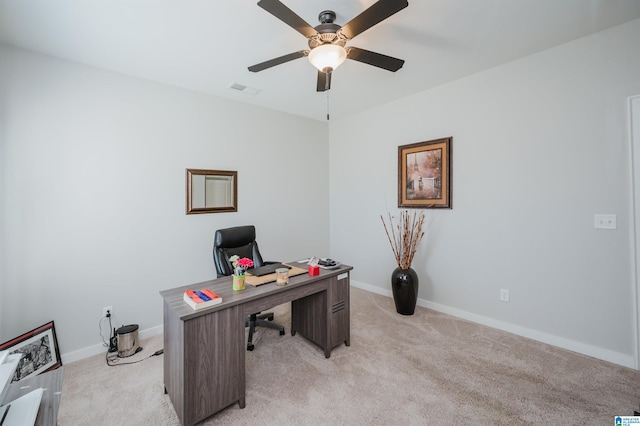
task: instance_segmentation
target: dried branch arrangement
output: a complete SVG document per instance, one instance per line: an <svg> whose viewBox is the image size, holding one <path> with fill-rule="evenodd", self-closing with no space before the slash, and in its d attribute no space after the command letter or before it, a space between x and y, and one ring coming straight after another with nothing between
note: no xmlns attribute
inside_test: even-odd
<svg viewBox="0 0 640 426"><path fill-rule="evenodd" d="M400 212L399 222L394 223L394 218L389 212L388 226L384 218L381 214L381 219L399 268L404 269L410 269L417 247L424 235L424 231L422 229L424 224L425 216L423 212L418 213L414 211L413 213L406 210Z"/></svg>

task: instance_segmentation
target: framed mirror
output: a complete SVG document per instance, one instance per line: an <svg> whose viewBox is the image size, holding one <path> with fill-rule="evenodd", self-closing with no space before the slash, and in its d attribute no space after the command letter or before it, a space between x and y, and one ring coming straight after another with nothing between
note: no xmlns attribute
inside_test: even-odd
<svg viewBox="0 0 640 426"><path fill-rule="evenodd" d="M223 212L237 212L237 171L206 170L202 169L186 169L186 214L216 213Z"/></svg>

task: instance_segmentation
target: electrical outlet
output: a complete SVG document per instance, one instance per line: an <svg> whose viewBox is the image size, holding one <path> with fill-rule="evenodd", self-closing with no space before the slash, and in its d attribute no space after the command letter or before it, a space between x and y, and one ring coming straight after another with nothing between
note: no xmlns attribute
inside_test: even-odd
<svg viewBox="0 0 640 426"><path fill-rule="evenodd" d="M616 214L595 214L594 217L594 228L601 229L616 229Z"/></svg>
<svg viewBox="0 0 640 426"><path fill-rule="evenodd" d="M103 307L102 313L102 317L107 317L107 316L109 313L112 317L113 315L113 307L111 306L105 306L107 307Z"/></svg>
<svg viewBox="0 0 640 426"><path fill-rule="evenodd" d="M500 289L500 301L504 302L508 302L510 301L510 297L509 290L505 289Z"/></svg>

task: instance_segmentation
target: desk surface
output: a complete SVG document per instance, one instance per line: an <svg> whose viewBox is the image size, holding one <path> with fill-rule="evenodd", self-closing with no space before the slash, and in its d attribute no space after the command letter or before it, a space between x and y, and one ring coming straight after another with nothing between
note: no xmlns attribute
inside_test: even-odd
<svg viewBox="0 0 640 426"><path fill-rule="evenodd" d="M2 405L12 401L38 388L44 388L45 390L43 394L35 425L57 425L57 417L61 396L63 372L64 368L61 367L54 370L15 382L10 385Z"/></svg>
<svg viewBox="0 0 640 426"><path fill-rule="evenodd" d="M353 269L350 265L342 265L338 268L329 270L320 269L320 275L311 277L307 273L289 278L289 283L283 286L278 285L274 282L256 286L246 286L246 290L236 291L232 290L232 277L229 276L203 282L160 291L162 298L177 315L179 319L183 321L240 304L244 304L263 297L268 294L276 294L280 292L290 291L292 287L303 286L313 282L323 280L328 276L344 273ZM183 297L185 289L200 290L209 289L222 297L223 302L209 308L196 311L184 302ZM296 266L301 265L296 262L286 262L291 265Z"/></svg>

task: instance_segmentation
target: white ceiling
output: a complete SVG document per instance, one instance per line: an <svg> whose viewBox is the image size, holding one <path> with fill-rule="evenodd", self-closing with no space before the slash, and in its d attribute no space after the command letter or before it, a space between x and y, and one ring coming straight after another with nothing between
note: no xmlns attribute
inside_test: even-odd
<svg viewBox="0 0 640 426"><path fill-rule="evenodd" d="M395 73L349 60L334 72L331 91L324 93L315 92L317 72L305 57L258 73L248 72L247 66L307 48L306 38L256 5L254 0L0 0L0 42L73 61L319 120L325 120L328 104L332 117L349 115L510 61L640 17L640 0L410 0L408 7L353 39L347 44L406 60L404 67ZM343 25L375 2L371 0L281 0L312 26L318 25L318 13L329 8L337 13L336 24ZM232 82L260 89L256 96L230 89Z"/></svg>

